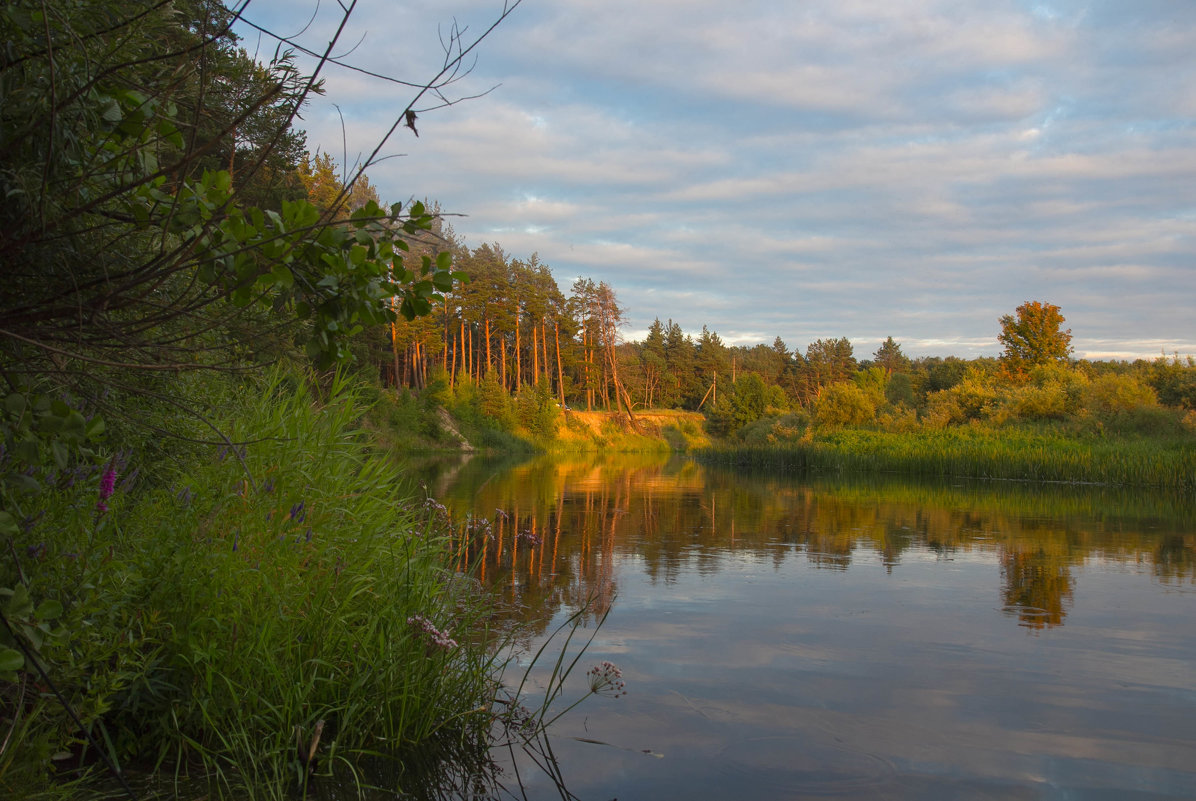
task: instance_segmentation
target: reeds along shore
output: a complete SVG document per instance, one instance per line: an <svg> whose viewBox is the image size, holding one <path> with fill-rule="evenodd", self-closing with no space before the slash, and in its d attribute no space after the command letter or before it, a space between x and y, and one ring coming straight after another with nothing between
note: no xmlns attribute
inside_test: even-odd
<svg viewBox="0 0 1196 801"><path fill-rule="evenodd" d="M795 470L861 472L890 472L914 476L944 476L1035 481L1080 482L1147 487L1196 488L1196 448L1166 437L1151 437L1106 439L1069 437L1011 430L953 429L922 432L894 432L847 430L813 435L799 442L771 445L726 445L700 450L699 458L712 462Z"/></svg>

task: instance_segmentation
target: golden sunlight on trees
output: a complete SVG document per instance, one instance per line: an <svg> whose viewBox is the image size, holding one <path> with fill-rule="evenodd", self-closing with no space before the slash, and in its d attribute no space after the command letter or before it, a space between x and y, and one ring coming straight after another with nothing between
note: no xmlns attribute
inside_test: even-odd
<svg viewBox="0 0 1196 801"><path fill-rule="evenodd" d="M1027 378L1031 368L1053 362L1065 363L1072 354L1070 329L1063 330L1061 326L1065 320L1058 306L1037 301L1028 301L1016 308L1016 317L1007 314L1000 318L1002 330L997 339L1006 347L1001 357L1003 370L1009 378L1021 381Z"/></svg>

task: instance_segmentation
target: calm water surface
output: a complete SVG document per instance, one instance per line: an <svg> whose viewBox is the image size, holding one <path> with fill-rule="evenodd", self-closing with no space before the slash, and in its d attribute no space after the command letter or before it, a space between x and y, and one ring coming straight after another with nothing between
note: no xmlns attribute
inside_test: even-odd
<svg viewBox="0 0 1196 801"><path fill-rule="evenodd" d="M483 578L512 603L512 612L542 634L593 599L589 619L610 610L578 672L605 659L621 667L629 694L622 698L593 697L555 724L552 742L570 791L582 799L707 799L828 797L858 799L1196 799L1196 515L1192 498L1078 487L939 483L735 473L676 458L636 456L544 459L505 468L479 459L438 466L428 488L457 512L492 522L470 552ZM559 798L553 783L524 765L520 773L529 799ZM577 674L570 697L584 692L585 678Z"/></svg>

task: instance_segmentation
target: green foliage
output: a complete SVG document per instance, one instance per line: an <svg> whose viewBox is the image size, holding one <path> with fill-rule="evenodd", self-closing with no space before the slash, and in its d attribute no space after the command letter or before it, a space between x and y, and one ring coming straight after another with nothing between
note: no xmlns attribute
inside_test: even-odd
<svg viewBox="0 0 1196 801"><path fill-rule="evenodd" d="M1001 405L1001 392L989 376L976 369L970 369L962 380L951 388L928 395L925 416L926 423L935 428L985 420L992 416Z"/></svg>
<svg viewBox="0 0 1196 801"><path fill-rule="evenodd" d="M757 373L749 373L740 377L720 399L718 406L711 408L708 413L708 427L713 435L722 436L756 422L770 412L775 413L787 407L787 400L782 390L777 386L767 384Z"/></svg>
<svg viewBox="0 0 1196 801"><path fill-rule="evenodd" d="M19 583L13 588L0 588L0 608L6 625L0 632L0 682L17 683L21 672L32 673L36 670L30 659L42 661L42 648L47 645L60 645L67 639L68 631L56 624L63 612L63 605L55 599L47 599L36 605L26 585Z"/></svg>
<svg viewBox="0 0 1196 801"><path fill-rule="evenodd" d="M1142 407L1157 407L1157 399L1154 389L1133 375L1106 374L1092 380L1085 389L1083 403L1088 412L1102 422L1109 423Z"/></svg>
<svg viewBox="0 0 1196 801"><path fill-rule="evenodd" d="M488 741L496 655L479 639L483 601L452 575L444 530L429 526L425 512L402 502L397 471L388 459L367 456L353 426L364 412L345 383L334 383L325 402L317 402L298 385L277 376L249 392L223 423L236 426L248 444L217 448L172 474L161 490L125 498L97 519L94 484L55 489L36 497L37 523L13 538L20 565L7 560L0 572L5 616L42 652L49 672L84 721L122 764L202 762L221 796L263 792L281 797L296 778L295 735L325 721L322 751L328 766L381 752L396 759L413 749L434 747L447 760L479 759ZM28 727L2 757L0 792L30 791L52 780L47 755L83 747L55 699L42 695L28 711ZM452 636L458 643L444 647L409 620L418 615ZM0 648L0 668L25 673L7 646ZM11 700L18 687L10 684L0 689Z"/></svg>
<svg viewBox="0 0 1196 801"><path fill-rule="evenodd" d="M231 18L218 4L189 10L216 20L192 20L162 4L52 3L48 6L20 3L0 7L7 50L0 72L0 195L0 254L9 278L0 289L0 361L21 360L24 374L48 374L86 384L85 367L111 363L150 370L226 364L243 314L230 314L224 303L240 309L257 306L279 319L303 320L292 331L322 367L349 357L346 341L371 324L425 314L459 280L446 253L407 260L408 242L428 233L434 217L420 203L383 209L371 200L340 221L305 200L267 192L271 174L293 172L297 165L272 160L285 152L297 158L290 122L316 83L298 73L285 54L266 67L254 65L221 31ZM219 170L208 156L223 147L231 154ZM65 336L82 318L87 320L85 336Z"/></svg>
<svg viewBox="0 0 1196 801"><path fill-rule="evenodd" d="M500 431L513 432L520 423L520 419L517 415L517 406L520 416L525 411L500 384L492 372L486 376L478 387L475 398L478 412L493 423ZM534 412L531 417L536 418ZM542 397L537 400L543 401Z"/></svg>
<svg viewBox="0 0 1196 801"><path fill-rule="evenodd" d="M517 418L520 426L527 430L533 438L543 441L551 440L555 435L560 424L562 412L552 392L551 387L547 382L538 382L536 385L523 387L516 396L515 401Z"/></svg>
<svg viewBox="0 0 1196 801"><path fill-rule="evenodd" d="M1162 357L1155 361L1151 368L1150 382L1156 391L1160 402L1166 405L1180 407L1190 410L1196 409L1196 360L1191 355L1182 361L1177 354L1170 360Z"/></svg>
<svg viewBox="0 0 1196 801"><path fill-rule="evenodd" d="M908 475L1095 483L1190 489L1196 486L1196 447L1169 435L1114 440L1098 437L1065 436L1012 429L995 431L974 427L945 430L900 433L858 430L832 430L794 443L712 448L698 455L715 463L767 466L773 469L850 472L894 472Z"/></svg>
<svg viewBox="0 0 1196 801"><path fill-rule="evenodd" d="M910 360L902 353L900 345L889 336L873 355L873 359L875 366L880 368L890 375L903 372L910 368Z"/></svg>
<svg viewBox="0 0 1196 801"><path fill-rule="evenodd" d="M824 387L815 405L814 416L819 426L825 428L833 428L867 423L875 418L876 408L871 395L854 382L840 382Z"/></svg>
<svg viewBox="0 0 1196 801"><path fill-rule="evenodd" d="M954 357L950 357L940 360L933 360L925 367L926 375L923 389L927 394L952 388L962 381L968 370L968 362Z"/></svg>
<svg viewBox="0 0 1196 801"><path fill-rule="evenodd" d="M912 379L907 373L895 373L890 376L885 388L885 401L895 406L900 405L913 409L917 401Z"/></svg>
<svg viewBox="0 0 1196 801"><path fill-rule="evenodd" d="M859 366L853 354L853 347L846 337L826 340L820 339L810 344L807 348L805 363L801 369L805 399L809 401L818 396L822 387L849 380L855 373Z"/></svg>
<svg viewBox="0 0 1196 801"><path fill-rule="evenodd" d="M853 377L853 381L864 393L873 409L880 409L886 402L887 388L890 378L885 369L880 367L873 367L860 371Z"/></svg>

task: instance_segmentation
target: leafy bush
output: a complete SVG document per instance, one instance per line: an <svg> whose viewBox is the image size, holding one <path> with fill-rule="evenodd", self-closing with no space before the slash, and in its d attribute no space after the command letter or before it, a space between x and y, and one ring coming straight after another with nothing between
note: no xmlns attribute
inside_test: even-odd
<svg viewBox="0 0 1196 801"><path fill-rule="evenodd" d="M1107 374L1094 379L1086 388L1083 400L1083 407L1093 416L1103 421L1110 421L1121 415L1127 414L1140 407L1157 407L1157 399L1154 389L1134 376L1125 374Z"/></svg>
<svg viewBox="0 0 1196 801"><path fill-rule="evenodd" d="M815 405L815 419L820 427L836 427L864 424L874 419L876 410L868 393L855 384L848 382L841 382L824 387Z"/></svg>

